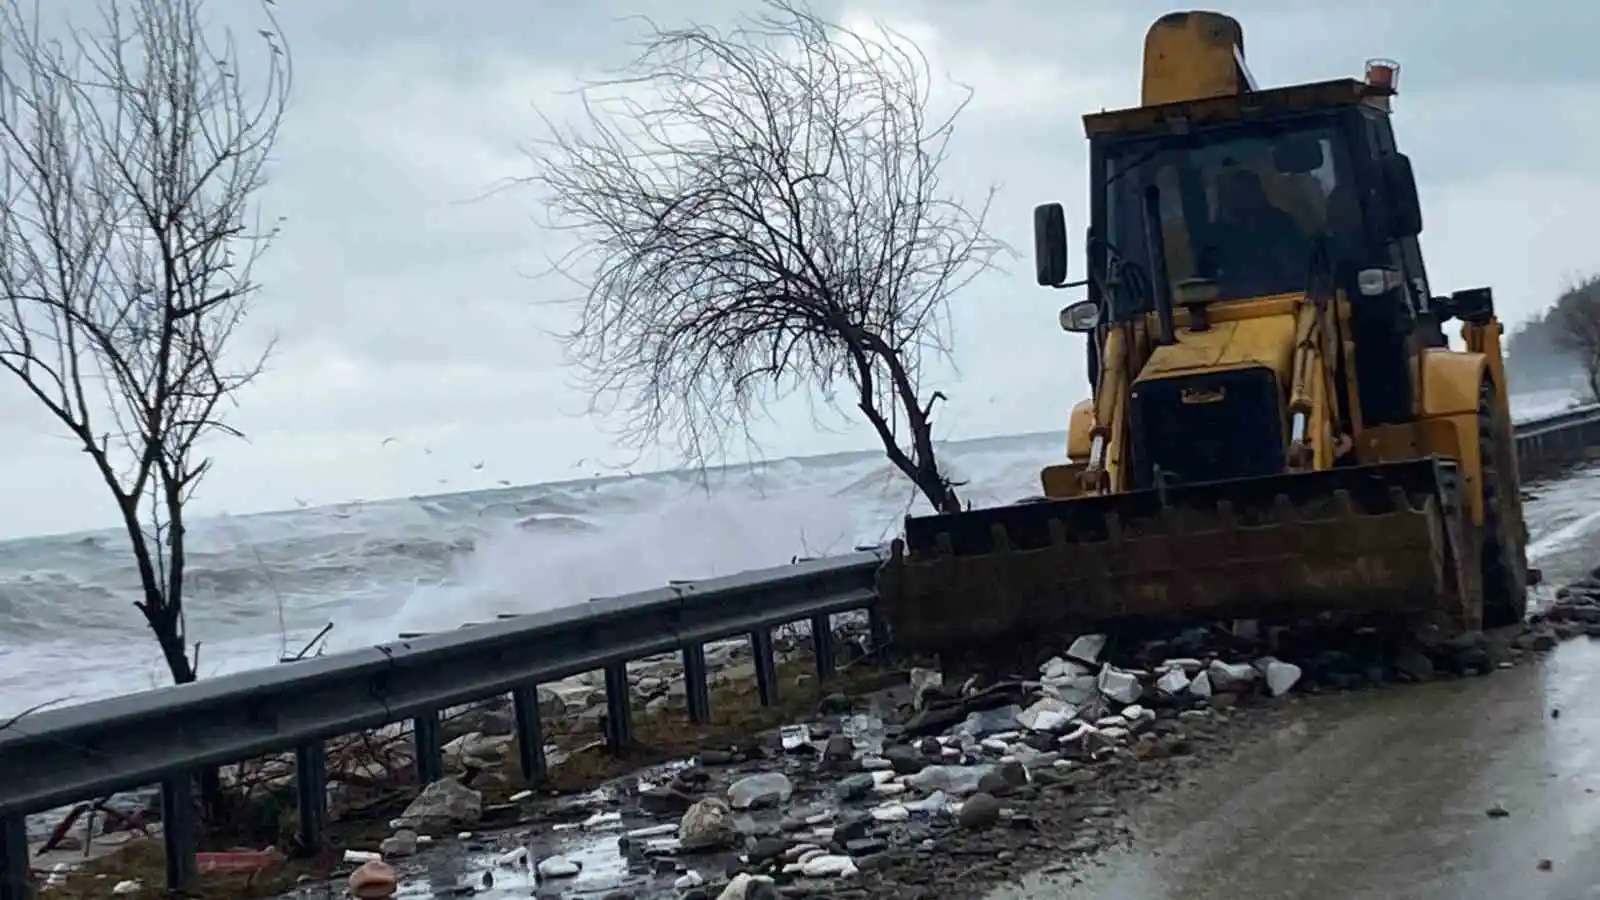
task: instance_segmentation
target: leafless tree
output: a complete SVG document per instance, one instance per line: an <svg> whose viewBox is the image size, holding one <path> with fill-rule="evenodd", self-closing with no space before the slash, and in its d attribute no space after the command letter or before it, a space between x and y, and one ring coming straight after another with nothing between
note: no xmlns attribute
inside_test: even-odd
<svg viewBox="0 0 1600 900"><path fill-rule="evenodd" d="M1549 316L1557 346L1573 356L1582 367L1585 375L1591 402L1600 402L1600 276L1591 276L1580 280L1567 289L1558 300Z"/></svg>
<svg viewBox="0 0 1600 900"><path fill-rule="evenodd" d="M265 352L240 360L234 337L256 289L251 270L277 229L260 227L255 202L289 94L289 63L267 0L258 73L246 73L233 37L208 35L204 0L104 0L93 28L49 18L56 5L0 0L0 240L0 363L70 432L110 491L131 543L143 590L138 608L154 632L175 682L195 680L184 623L185 506L211 465L199 446L210 434L238 434L223 421L234 394L260 372Z"/></svg>
<svg viewBox="0 0 1600 900"><path fill-rule="evenodd" d="M694 464L703 465L736 435L746 435L766 403L808 389L827 406L854 405L872 426L891 461L939 511L960 509L954 484L935 459L933 407L944 396L921 382L925 358L949 354L948 299L1007 248L985 228L990 196L969 207L952 197L940 178L954 124L971 91L946 116L935 113L928 62L914 43L898 35L867 36L833 25L796 1L766 0L763 11L730 30L699 26L665 29L650 23L638 55L616 76L582 86L585 114L571 127L545 120L551 134L536 150L532 183L542 189L555 228L571 231L579 248L555 266L583 287L576 326L562 335L592 399L624 414L625 434L639 449L669 440Z"/></svg>

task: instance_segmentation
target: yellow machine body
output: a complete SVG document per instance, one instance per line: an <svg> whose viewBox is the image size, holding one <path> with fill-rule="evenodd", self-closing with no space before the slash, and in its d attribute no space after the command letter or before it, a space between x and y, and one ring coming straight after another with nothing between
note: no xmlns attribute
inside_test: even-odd
<svg viewBox="0 0 1600 900"><path fill-rule="evenodd" d="M879 592L898 647L938 652L1116 618L1295 618L1330 612L1395 614L1453 632L1522 618L1526 545L1498 323L1488 288L1429 298L1416 234L1422 230L1408 161L1391 148L1358 155L1388 132L1393 82L1345 80L1260 91L1244 62L1242 28L1221 13L1189 12L1163 16L1146 35L1142 106L1084 117L1093 152L1089 301L1100 310L1090 340L1094 395L1070 410L1064 460L1041 469L1042 496L1007 506L911 518L879 576ZM1240 234L1219 224L1219 185L1246 169L1286 231L1305 224L1314 249L1305 275L1253 279L1273 289L1252 293L1249 267L1274 268L1272 254L1217 265L1212 234ZM1338 230L1341 179L1373 196ZM1127 192L1142 177L1146 215L1142 232ZM1450 347L1440 327L1449 317L1461 320L1460 349ZM1232 151L1271 146L1257 159ZM1123 247L1096 250L1108 233ZM1040 283L1061 287L1062 269Z"/></svg>

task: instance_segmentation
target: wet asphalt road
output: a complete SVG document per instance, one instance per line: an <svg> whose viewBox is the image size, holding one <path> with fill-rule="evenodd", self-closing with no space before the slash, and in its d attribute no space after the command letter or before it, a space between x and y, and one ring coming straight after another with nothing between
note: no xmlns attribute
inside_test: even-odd
<svg viewBox="0 0 1600 900"><path fill-rule="evenodd" d="M1263 744L1205 773L1199 783L1146 804L1134 822L1133 848L1111 852L1076 885L1062 876L1041 876L991 894L991 900L1330 900L1337 897L1364 900L1512 900L1600 898L1600 640L1566 642L1541 663L1497 672L1491 676L1304 702L1305 715ZM1563 583L1600 559L1600 475L1590 475L1528 507L1534 554L1552 583ZM1486 811L1499 803L1510 815L1492 818Z"/></svg>

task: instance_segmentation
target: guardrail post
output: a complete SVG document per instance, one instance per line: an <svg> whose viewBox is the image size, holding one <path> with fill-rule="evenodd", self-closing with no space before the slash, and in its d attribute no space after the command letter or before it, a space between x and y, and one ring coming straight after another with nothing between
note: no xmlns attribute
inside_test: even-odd
<svg viewBox="0 0 1600 900"><path fill-rule="evenodd" d="M833 678L836 673L835 657L833 651L832 617L828 613L811 617L810 626L817 677L819 682L825 682Z"/></svg>
<svg viewBox="0 0 1600 900"><path fill-rule="evenodd" d="M778 690L774 644L771 629L763 626L749 634L756 678L761 705L769 707L777 704L778 698Z"/></svg>
<svg viewBox="0 0 1600 900"><path fill-rule="evenodd" d="M547 761L544 753L540 707L537 685L521 685L512 690L520 769L524 779L531 783L542 781L547 773Z"/></svg>
<svg viewBox="0 0 1600 900"><path fill-rule="evenodd" d="M620 755L631 746L633 737L631 713L631 690L626 663L616 663L605 666L604 673L607 707L605 737L608 751Z"/></svg>
<svg viewBox="0 0 1600 900"><path fill-rule="evenodd" d="M710 696L704 644L696 643L683 649L682 654L686 702L690 721L695 724L706 724L710 717Z"/></svg>
<svg viewBox="0 0 1600 900"><path fill-rule="evenodd" d="M443 761L440 716L438 710L431 710L415 717L413 721L416 758L415 766L419 785L426 786L443 778Z"/></svg>
<svg viewBox="0 0 1600 900"><path fill-rule="evenodd" d="M318 741L296 747L296 784L300 831L299 836L302 849L309 855L321 849L327 806L327 780L326 749L323 742Z"/></svg>
<svg viewBox="0 0 1600 900"><path fill-rule="evenodd" d="M161 784L161 817L164 842L166 878L169 891L190 891L196 879L196 854L198 847L198 827L194 791L194 776L192 772L185 771L167 776Z"/></svg>
<svg viewBox="0 0 1600 900"><path fill-rule="evenodd" d="M21 815L7 815L0 818L0 900L29 900L31 893L29 886L30 862L25 817Z"/></svg>

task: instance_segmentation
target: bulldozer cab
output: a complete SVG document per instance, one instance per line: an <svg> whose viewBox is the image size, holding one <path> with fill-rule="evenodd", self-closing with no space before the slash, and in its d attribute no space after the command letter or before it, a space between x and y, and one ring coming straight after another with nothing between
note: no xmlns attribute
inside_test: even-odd
<svg viewBox="0 0 1600 900"><path fill-rule="evenodd" d="M1419 242L1420 210L1409 161L1396 150L1385 92L1354 79L1087 116L1085 120L1091 144L1087 300L1105 326L1153 316L1157 331L1217 304L1302 293L1316 283L1353 299L1350 327L1357 337L1360 404L1366 422L1401 422L1412 413L1409 369L1415 350L1446 343L1437 325L1443 311L1433 307ZM1065 243L1037 235L1040 284L1062 286L1052 267L1065 267Z"/></svg>

